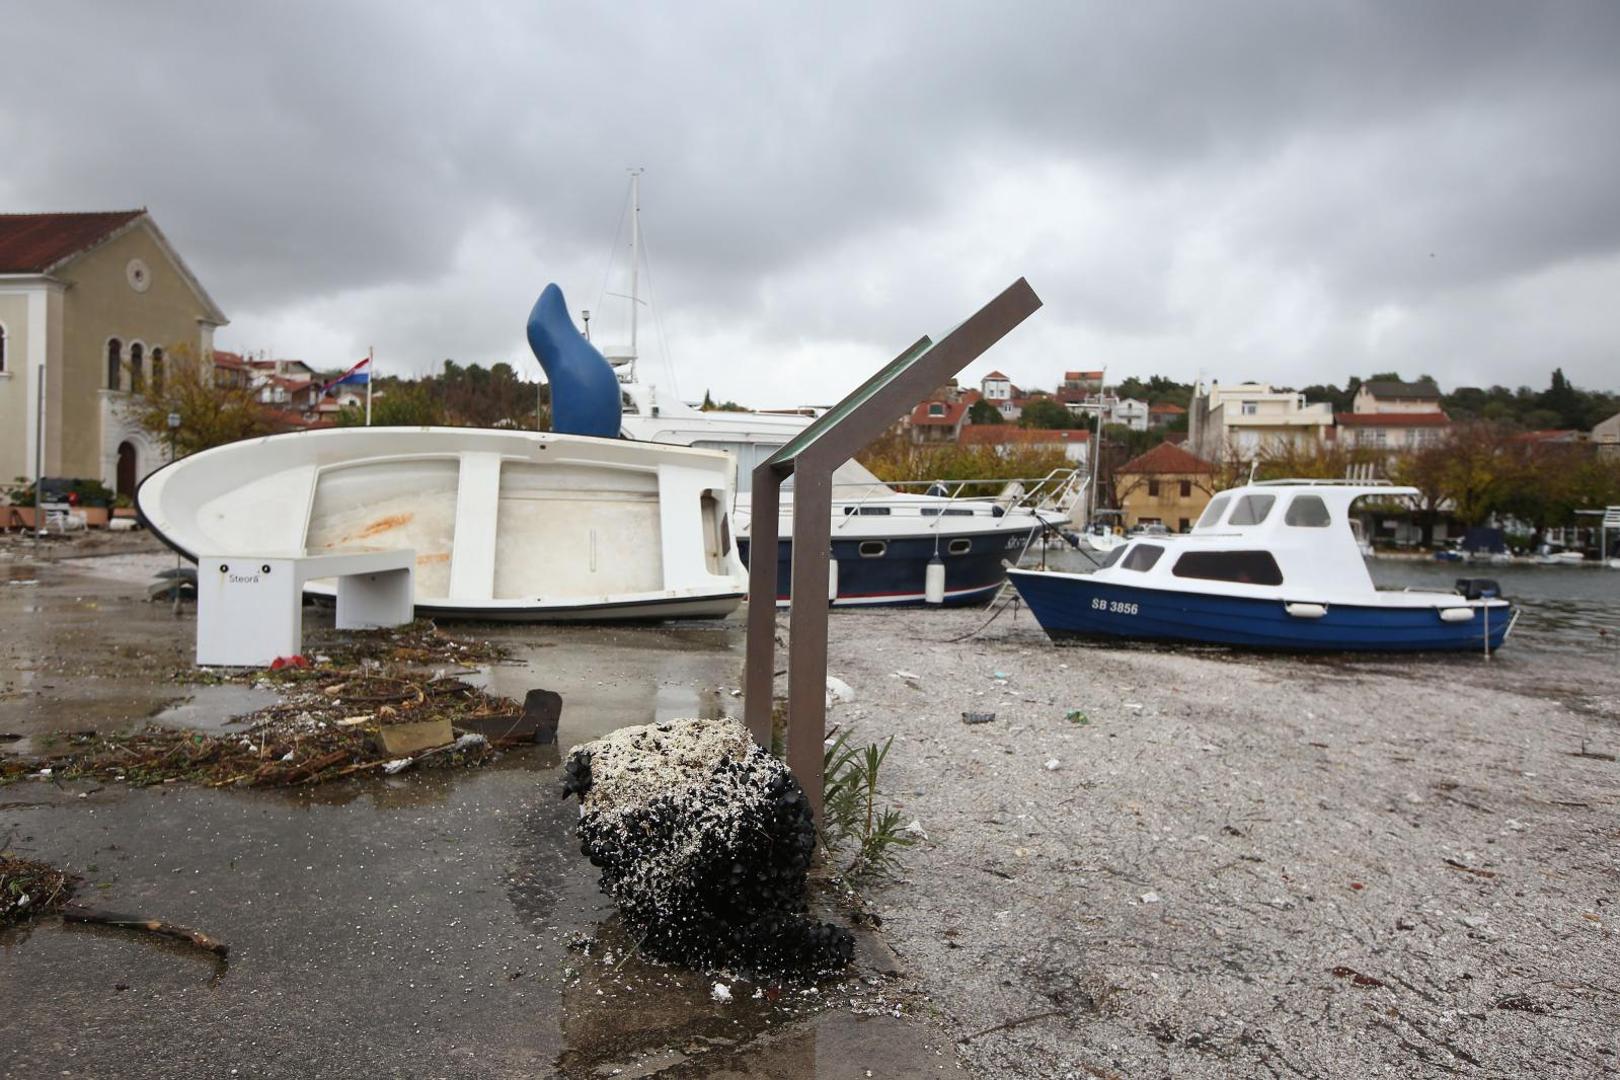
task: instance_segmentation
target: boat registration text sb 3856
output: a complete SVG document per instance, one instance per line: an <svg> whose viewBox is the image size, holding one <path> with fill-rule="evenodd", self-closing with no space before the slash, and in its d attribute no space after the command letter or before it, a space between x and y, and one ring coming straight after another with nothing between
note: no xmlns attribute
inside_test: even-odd
<svg viewBox="0 0 1620 1080"><path fill-rule="evenodd" d="M1091 600L1091 606L1094 610L1131 615L1138 614L1138 604L1133 602L1111 601L1097 597Z"/></svg>

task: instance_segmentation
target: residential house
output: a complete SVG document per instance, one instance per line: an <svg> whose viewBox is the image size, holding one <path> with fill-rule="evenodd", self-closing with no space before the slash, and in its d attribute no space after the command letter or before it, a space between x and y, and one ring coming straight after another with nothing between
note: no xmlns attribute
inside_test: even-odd
<svg viewBox="0 0 1620 1080"><path fill-rule="evenodd" d="M1008 376L997 370L990 373L981 380L980 389L984 399L996 404L1010 400L1013 396L1013 386Z"/></svg>
<svg viewBox="0 0 1620 1080"><path fill-rule="evenodd" d="M1451 421L1443 411L1432 410L1420 412L1340 413L1335 416L1336 428L1332 434L1340 445L1349 449L1385 451L1392 454L1410 452L1442 443L1451 429Z"/></svg>
<svg viewBox="0 0 1620 1080"><path fill-rule="evenodd" d="M1103 386L1104 371L1069 371L1064 373L1063 381L1060 387L1060 391L1081 395L1081 397L1092 396L1101 393Z"/></svg>
<svg viewBox="0 0 1620 1080"><path fill-rule="evenodd" d="M957 441L962 432L967 416L968 406L959 401L952 402L932 400L919 403L908 416L905 422L912 441L917 444L927 444Z"/></svg>
<svg viewBox="0 0 1620 1080"><path fill-rule="evenodd" d="M1269 384L1247 383L1224 386L1214 383L1206 390L1201 386L1195 391L1189 416L1190 426L1189 450L1210 461L1252 460L1263 454L1291 449L1305 450L1323 443L1335 420L1331 403L1307 403L1302 393L1274 390Z"/></svg>
<svg viewBox="0 0 1620 1080"><path fill-rule="evenodd" d="M162 438L140 425L137 393L164 380L169 354L182 351L204 359L212 353L214 331L228 321L144 208L124 211L0 214L0 406L0 478L34 475L37 463L49 477L95 479L129 496L141 479L168 458ZM44 402L43 433L38 428L42 385ZM42 444L43 462L35 462Z"/></svg>
<svg viewBox="0 0 1620 1080"><path fill-rule="evenodd" d="M212 355L211 362L214 386L218 388L229 388L246 389L251 387L255 378L252 366L241 355L223 350L215 349Z"/></svg>
<svg viewBox="0 0 1620 1080"><path fill-rule="evenodd" d="M1090 433L1084 430L1068 429L1028 429L1004 425L973 425L961 430L959 441L963 446L991 446L1004 456L1021 449L1044 450L1060 450L1072 462L1079 466L1085 466L1089 459Z"/></svg>
<svg viewBox="0 0 1620 1080"><path fill-rule="evenodd" d="M1131 398L1116 398L1110 400L1105 415L1105 423L1120 424L1134 431L1146 431L1148 427L1150 408L1146 402Z"/></svg>
<svg viewBox="0 0 1620 1080"><path fill-rule="evenodd" d="M1608 456L1620 456L1620 412L1596 424L1590 434L1590 441L1597 445L1599 453Z"/></svg>
<svg viewBox="0 0 1620 1080"><path fill-rule="evenodd" d="M1392 380L1374 380L1361 384L1352 403L1352 413L1360 415L1372 414L1433 413L1441 410L1441 396L1438 388L1433 382L1425 381L1409 383Z"/></svg>
<svg viewBox="0 0 1620 1080"><path fill-rule="evenodd" d="M1187 410L1172 403L1156 403L1149 406L1148 424L1149 428L1158 429L1169 426L1177 422L1187 414Z"/></svg>
<svg viewBox="0 0 1620 1080"><path fill-rule="evenodd" d="M1175 531L1187 532L1202 514L1216 489L1215 465L1172 443L1166 441L1118 467L1114 473L1115 492L1126 528L1141 524L1161 524Z"/></svg>

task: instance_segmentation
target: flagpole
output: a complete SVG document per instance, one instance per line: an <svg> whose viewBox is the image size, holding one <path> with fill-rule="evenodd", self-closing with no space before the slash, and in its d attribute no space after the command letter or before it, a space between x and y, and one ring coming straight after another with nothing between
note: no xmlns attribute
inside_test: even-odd
<svg viewBox="0 0 1620 1080"><path fill-rule="evenodd" d="M375 368L373 360L374 347L368 347L366 411L366 426L371 426L372 410L372 385L375 375Z"/></svg>

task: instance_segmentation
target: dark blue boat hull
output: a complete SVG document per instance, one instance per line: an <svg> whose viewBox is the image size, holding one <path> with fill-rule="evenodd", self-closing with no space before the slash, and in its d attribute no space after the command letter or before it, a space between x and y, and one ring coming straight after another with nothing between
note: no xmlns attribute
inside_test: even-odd
<svg viewBox="0 0 1620 1080"><path fill-rule="evenodd" d="M988 603L1007 578L1003 561L1016 564L1037 529L1030 528L970 536L888 538L882 557L862 557L859 540L832 539L832 555L838 565L838 595L832 606L925 606L925 579L927 564L937 556L945 566L945 597L941 606L964 606ZM792 541L786 537L778 541L777 603L785 604L790 600ZM964 553L949 554L950 541L968 539L970 548ZM739 553L746 566L750 560L750 541L739 537Z"/></svg>
<svg viewBox="0 0 1620 1080"><path fill-rule="evenodd" d="M1281 600L1253 599L1142 588L1041 573L1014 573L1011 579L1037 620L1052 639L1099 638L1188 642L1265 649L1300 651L1419 651L1484 650L1487 631L1492 651L1503 644L1513 619L1511 606L1478 611L1472 621L1453 623L1443 621L1435 609L1331 604L1320 619L1289 616Z"/></svg>

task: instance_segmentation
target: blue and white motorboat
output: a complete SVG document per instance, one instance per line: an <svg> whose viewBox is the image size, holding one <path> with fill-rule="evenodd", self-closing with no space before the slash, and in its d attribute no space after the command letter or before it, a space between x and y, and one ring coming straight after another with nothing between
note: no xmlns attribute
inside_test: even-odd
<svg viewBox="0 0 1620 1080"><path fill-rule="evenodd" d="M1111 552L1099 570L1086 574L1012 569L1008 575L1044 630L1055 640L1078 637L1194 642L1267 649L1333 651L1495 650L1507 639L1517 614L1495 583L1484 579L1461 579L1456 592L1377 590L1351 532L1351 505L1362 497L1387 499L1418 495L1416 489L1363 482L1289 480L1254 483L1217 494L1187 536L1137 538Z"/></svg>

